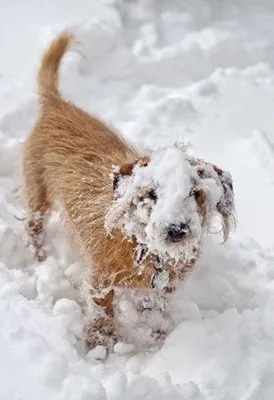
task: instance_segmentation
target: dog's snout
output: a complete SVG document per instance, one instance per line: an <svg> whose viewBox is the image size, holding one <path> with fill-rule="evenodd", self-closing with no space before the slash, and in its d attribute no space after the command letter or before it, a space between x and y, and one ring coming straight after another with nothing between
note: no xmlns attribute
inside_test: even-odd
<svg viewBox="0 0 274 400"><path fill-rule="evenodd" d="M179 223L181 224L172 224L168 227L167 231L168 239L169 240L173 242L177 242L181 240L188 234L189 230L188 225L184 223Z"/></svg>

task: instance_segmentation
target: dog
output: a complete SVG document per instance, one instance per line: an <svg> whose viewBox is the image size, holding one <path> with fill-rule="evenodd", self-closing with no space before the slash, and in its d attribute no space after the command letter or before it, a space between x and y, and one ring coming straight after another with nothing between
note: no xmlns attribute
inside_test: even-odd
<svg viewBox="0 0 274 400"><path fill-rule="evenodd" d="M177 281L184 279L186 273L192 269L200 253L203 239L214 216L219 215L222 220L225 241L228 236L234 211L234 192L230 173L206 161L190 156L184 146L176 145L156 151L149 155L141 154L124 140L120 134L96 117L89 114L62 98L58 86L58 74L61 61L74 39L72 34L65 31L58 35L43 54L38 74L38 91L40 115L32 131L26 140L23 152L23 170L25 194L28 210L26 225L30 243L39 261L45 260L46 255L44 249L44 225L46 216L53 208L60 211L65 228L87 267L89 274L89 289L93 302L93 307L85 333L86 342L89 348L101 345L111 348L119 336L119 330L115 325L113 305L116 288L128 288L167 293L172 291Z"/></svg>

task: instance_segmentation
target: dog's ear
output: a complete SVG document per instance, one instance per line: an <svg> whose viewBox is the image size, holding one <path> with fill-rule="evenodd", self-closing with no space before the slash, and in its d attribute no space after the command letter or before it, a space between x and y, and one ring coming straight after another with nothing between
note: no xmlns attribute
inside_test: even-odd
<svg viewBox="0 0 274 400"><path fill-rule="evenodd" d="M114 191L117 189L120 178L124 176L129 176L131 175L134 168L137 164L141 166L145 166L149 163L150 159L147 155L131 163L126 163L119 165L121 166L116 166L112 167L110 176L113 185L113 189Z"/></svg>
<svg viewBox="0 0 274 400"><path fill-rule="evenodd" d="M208 163L202 160L193 159L189 161L192 166L194 166L200 178L214 178L217 182L218 185L222 187L223 192L219 201L216 206L217 211L218 211L222 218L223 223L223 227L224 241L226 241L228 237L230 230L232 220L234 223L234 194L232 178L230 173L220 168L213 164Z"/></svg>
<svg viewBox="0 0 274 400"><path fill-rule="evenodd" d="M235 211L234 204L234 194L232 178L230 173L219 168L214 165L213 164L213 168L217 174L223 189L223 194L220 199L216 207L218 211L222 217L223 223L223 229L224 241L228 240L228 236L231 228L231 223L235 223L234 212Z"/></svg>

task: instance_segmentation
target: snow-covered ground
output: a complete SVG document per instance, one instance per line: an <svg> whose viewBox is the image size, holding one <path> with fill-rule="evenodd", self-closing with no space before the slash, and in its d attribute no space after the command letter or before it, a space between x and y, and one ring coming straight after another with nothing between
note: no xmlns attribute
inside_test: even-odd
<svg viewBox="0 0 274 400"><path fill-rule="evenodd" d="M0 335L0 400L104 400L178 400L272 400L274 396L274 109L274 4L272 0L115 0L46 0L1 0L0 29ZM235 235L223 246L219 235L211 236L193 273L173 298L171 310L177 326L160 349L139 346L137 351L125 354L125 345L103 362L95 359L93 354L84 354L79 344L83 320L76 280L80 266L59 229L57 216L51 219L48 229L50 256L41 264L35 263L25 246L23 224L13 216L22 217L25 212L14 188L20 187L20 148L36 117L35 72L42 50L51 37L64 26L73 29L82 43L77 52L70 54L62 70L62 90L65 96L86 109L97 113L118 127L128 139L140 146L153 148L185 138L195 153L229 170L234 178L238 224ZM128 299L121 306L130 337L136 340L137 332L145 332L146 324L138 331L138 319Z"/></svg>

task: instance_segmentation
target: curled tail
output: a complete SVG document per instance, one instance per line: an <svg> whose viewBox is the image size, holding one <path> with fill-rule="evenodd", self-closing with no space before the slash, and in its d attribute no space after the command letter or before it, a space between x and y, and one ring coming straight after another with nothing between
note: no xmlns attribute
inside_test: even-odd
<svg viewBox="0 0 274 400"><path fill-rule="evenodd" d="M70 44L74 37L72 33L65 31L58 35L51 43L48 48L44 53L42 57L40 68L39 68L37 81L38 85L38 90L39 98L41 102L49 95L51 96L60 97L60 93L58 89L58 72L60 63Z"/></svg>

